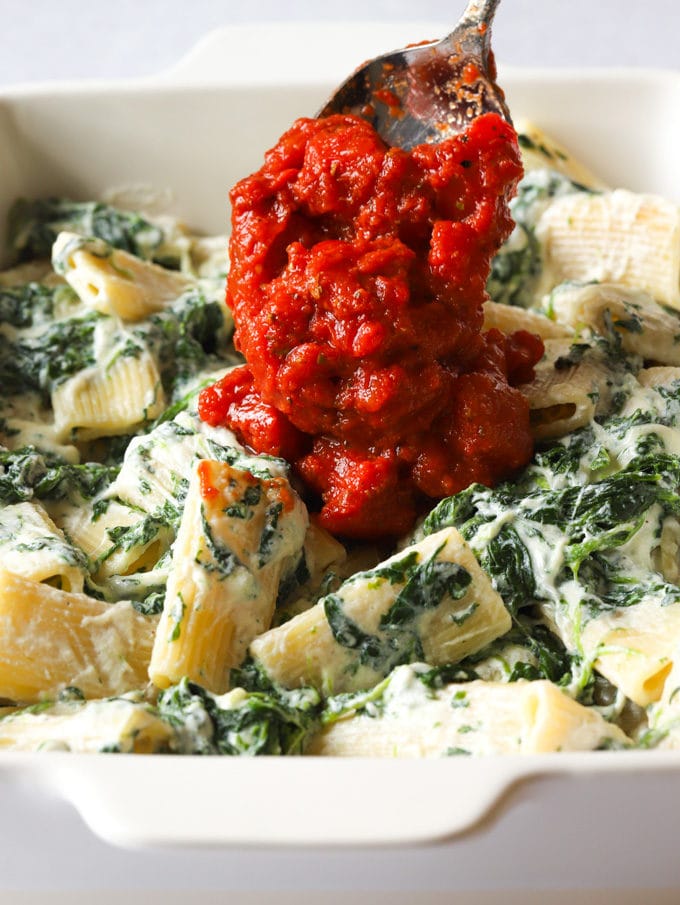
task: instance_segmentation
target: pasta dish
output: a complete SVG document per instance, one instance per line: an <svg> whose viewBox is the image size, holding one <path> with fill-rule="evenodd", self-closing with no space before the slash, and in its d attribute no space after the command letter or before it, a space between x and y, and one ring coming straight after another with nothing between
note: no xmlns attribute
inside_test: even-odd
<svg viewBox="0 0 680 905"><path fill-rule="evenodd" d="M518 125L524 175L509 206L516 226L492 260L482 329L490 336L539 336L544 351L530 379L515 382L526 403L535 451L530 462L499 482L476 480L411 518L399 537L337 539L317 517L296 473L278 448L258 453L235 430L200 416L201 395L243 366L232 340L234 317L224 301L227 239L195 235L174 218L124 210L99 201L19 200L10 213L11 266L0 277L0 749L194 754L428 757L680 746L680 303L680 209L662 198L609 187L536 126Z"/></svg>

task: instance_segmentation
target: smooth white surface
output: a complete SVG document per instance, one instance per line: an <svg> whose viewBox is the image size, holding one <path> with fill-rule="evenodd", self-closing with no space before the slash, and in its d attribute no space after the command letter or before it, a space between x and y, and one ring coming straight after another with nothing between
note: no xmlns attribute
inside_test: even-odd
<svg viewBox="0 0 680 905"><path fill-rule="evenodd" d="M676 752L585 752L556 755L423 760L333 759L312 758L230 759L215 757L121 756L0 754L0 775L63 797L73 805L88 826L103 840L125 847L207 846L285 847L343 848L360 846L366 852L377 847L472 840L484 826L512 811L514 798L526 797L528 788L539 780L571 785L576 799L585 803L584 793L596 783L607 783L622 790L634 787L637 795L646 783L678 783L680 758ZM615 795L607 822L618 819Z"/></svg>
<svg viewBox="0 0 680 905"><path fill-rule="evenodd" d="M122 77L152 74L170 66L210 30L226 25L260 23L376 22L389 23L418 20L455 24L466 0L345 0L327 3L312 0L104 0L0 0L2 27L0 63L0 85L49 78L94 77ZM672 0L502 0L493 37L498 58L504 65L589 67L594 66L644 66L677 68L680 64L680 4Z"/></svg>
<svg viewBox="0 0 680 905"><path fill-rule="evenodd" d="M413 889L415 902L426 904L425 894L443 889L482 890L680 886L674 839L678 835L677 773L656 772L649 757L641 767L623 754L612 773L591 774L592 755L551 763L566 774L537 779L510 792L488 819L478 822L520 772L533 764L478 762L459 769L456 761L402 765L313 764L306 783L304 764L142 758L133 764L107 757L83 760L49 756L0 759L0 890L112 889L260 890L265 896L281 890ZM201 87L216 74L199 58L192 63L196 85L180 88L161 78L144 85L35 88L7 91L0 105L0 209L19 192L65 191L85 197L116 185L140 182L176 190L172 205L197 226L220 231L226 220L226 187L258 163L262 151L296 115L312 112L326 95L333 79L287 85L285 57L279 64L274 88ZM678 191L676 149L680 144L680 122L667 111L680 111L680 75L526 73L508 71L504 80L514 112L532 116L580 151L589 165L634 188ZM71 800L99 833L121 844L222 840L253 842L266 819L264 835L272 842L288 829L288 841L346 841L355 826L374 842L436 838L456 830L469 830L448 844L380 850L190 850L127 851L111 848L93 836L61 796ZM231 138L234 122L247 148ZM253 778L259 768L271 770L260 783ZM329 71L339 62L329 54ZM647 893L639 902L655 902ZM276 797L277 784L287 793Z"/></svg>
<svg viewBox="0 0 680 905"><path fill-rule="evenodd" d="M0 770L0 888L2 901L14 905L16 889L44 894L46 902L56 890L73 892L73 902L88 901L75 896L94 890L116 891L124 902L147 902L149 894L162 889L171 892L168 902L192 905L212 890L230 891L228 902L256 905L291 902L293 890L300 896L300 905L311 905L316 890L318 905L348 894L353 905L384 905L375 893L386 890L398 892L392 905L426 905L444 900L437 893L457 891L466 905L483 901L483 905L566 905L561 890L572 889L574 903L589 902L585 889L610 889L609 897L599 897L597 902L636 905L678 902L661 891L680 887L680 874L676 858L677 809L671 776L646 772L634 777L616 775L542 778L516 789L490 819L450 844L378 849L278 849L234 847L216 849L181 847L123 849L107 845L89 831L70 805L34 786L27 775L20 779ZM409 791L402 786L391 790L407 810ZM619 897L618 890L645 889L638 899ZM523 889L543 890L540 900L513 893ZM114 900L96 895L87 905ZM166 789L170 807L177 783ZM365 808L373 806L370 789L365 796Z"/></svg>

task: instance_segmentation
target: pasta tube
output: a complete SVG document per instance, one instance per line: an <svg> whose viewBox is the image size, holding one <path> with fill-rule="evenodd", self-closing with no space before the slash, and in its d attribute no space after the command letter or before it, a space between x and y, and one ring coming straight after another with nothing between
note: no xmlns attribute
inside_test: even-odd
<svg viewBox="0 0 680 905"><path fill-rule="evenodd" d="M515 123L525 172L546 168L560 172L574 182L591 189L603 190L607 188L606 184L561 144L537 125L529 120L521 120Z"/></svg>
<svg viewBox="0 0 680 905"><path fill-rule="evenodd" d="M156 635L149 673L153 683L164 689L185 676L217 694L229 688L229 670L241 663L252 640L270 626L282 571L286 559L299 554L305 539L307 516L305 508L286 480L278 477L261 479L223 462L202 460L194 470L175 546L163 611Z"/></svg>
<svg viewBox="0 0 680 905"><path fill-rule="evenodd" d="M58 702L44 709L19 711L0 718L0 750L32 751L61 750L76 752L90 752L151 753L167 749L173 734L170 726L154 714L148 706L138 701L122 697L108 700Z"/></svg>
<svg viewBox="0 0 680 905"><path fill-rule="evenodd" d="M501 600L458 531L447 528L398 553L374 569L358 573L310 609L256 639L249 648L254 659L274 681L287 688L309 685L332 694L375 686L397 663L422 658L433 664L456 662L508 631L512 622Z"/></svg>
<svg viewBox="0 0 680 905"><path fill-rule="evenodd" d="M643 707L660 700L667 679L672 670L680 641L680 603L661 605L658 600L650 599L631 606L618 608L590 620L581 630L581 643L585 656L592 659L596 668L633 701Z"/></svg>
<svg viewBox="0 0 680 905"><path fill-rule="evenodd" d="M0 698L30 703L46 696L54 696L67 687L77 687L85 698L99 698L121 694L144 686L157 620L140 614L127 602L108 604L85 595L63 591L0 569Z"/></svg>
<svg viewBox="0 0 680 905"><path fill-rule="evenodd" d="M663 308L646 293L617 284L604 283L586 285L566 284L557 288L551 297L556 320L575 329L586 326L603 335L615 330L625 351L665 365L680 366L680 319Z"/></svg>
<svg viewBox="0 0 680 905"><path fill-rule="evenodd" d="M680 309L680 207L654 195L636 194L620 189L609 193L599 194L576 193L556 198L542 216L537 227L537 234L542 246L546 272L550 274L553 286L568 280L620 283L628 287L644 290L659 302Z"/></svg>
<svg viewBox="0 0 680 905"><path fill-rule="evenodd" d="M434 688L427 681L427 667L399 666L391 675L381 696L364 704L358 712L350 712L330 724L310 740L306 753L327 756L340 756L413 758L471 754L531 754L561 751L590 750L609 744L625 745L630 741L619 728L606 722L599 713L577 703L549 681L501 683L480 680Z"/></svg>
<svg viewBox="0 0 680 905"><path fill-rule="evenodd" d="M603 357L592 349L578 360L570 358L571 341L563 339L547 339L545 343L545 357L535 366L535 377L532 382L523 385L519 388L529 403L532 428L536 440L555 439L590 423L598 411L607 409L612 381L610 371Z"/></svg>
<svg viewBox="0 0 680 905"><path fill-rule="evenodd" d="M86 560L82 553L70 544L39 503L24 502L0 508L0 562L4 569L38 582L45 582L67 591L82 592L86 570Z"/></svg>
<svg viewBox="0 0 680 905"><path fill-rule="evenodd" d="M193 284L186 276L141 259L123 250L116 249L99 239L88 239L71 232L60 232L54 244L52 258L55 271L63 276L87 306L103 314L116 315L125 321L137 321L161 310L176 299Z"/></svg>
<svg viewBox="0 0 680 905"><path fill-rule="evenodd" d="M557 323L540 312L488 300L484 305L484 318L483 329L486 331L493 328L497 329L506 334L521 330L525 330L538 335L544 340L571 336L573 332L571 328L563 323Z"/></svg>
<svg viewBox="0 0 680 905"><path fill-rule="evenodd" d="M88 368L56 386L52 391L51 397L58 437L62 442L77 432L78 439L85 440L128 432L144 423L157 417L165 408L165 398L155 361L148 351L140 349L134 357L122 355L106 366Z"/></svg>

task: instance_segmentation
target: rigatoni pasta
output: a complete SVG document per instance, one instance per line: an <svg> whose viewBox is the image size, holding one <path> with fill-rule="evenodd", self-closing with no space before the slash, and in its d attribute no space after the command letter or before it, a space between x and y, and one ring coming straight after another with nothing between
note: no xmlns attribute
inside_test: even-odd
<svg viewBox="0 0 680 905"><path fill-rule="evenodd" d="M103 314L116 315L124 321L138 321L160 310L178 298L192 283L183 273L171 271L150 262L144 261L126 251L114 248L100 239L89 240L75 233L63 232L56 237L52 252L52 261L56 272L65 278L85 305Z"/></svg>
<svg viewBox="0 0 680 905"><path fill-rule="evenodd" d="M510 619L498 594L494 591L459 532L448 529L412 545L369 571L355 574L334 593L323 597L315 606L255 639L249 647L254 660L273 681L287 688L310 685L330 695L374 686L400 661L424 659L433 664L454 663L479 650L510 629Z"/></svg>
<svg viewBox="0 0 680 905"><path fill-rule="evenodd" d="M49 751L138 753L147 754L166 750L172 735L172 728L154 713L152 707L133 694L116 698L86 701L76 699L59 701L48 706L8 713L0 722L0 750Z"/></svg>
<svg viewBox="0 0 680 905"><path fill-rule="evenodd" d="M675 308L680 307L680 212L677 205L652 195L641 195L619 189L609 193L593 194L577 193L556 199L542 216L537 228L544 251L545 267L555 285L568 280L614 282L645 291L662 303Z"/></svg>
<svg viewBox="0 0 680 905"><path fill-rule="evenodd" d="M332 756L434 757L680 745L677 685L680 644L680 344L680 216L676 205L651 196L612 189L536 125L527 124L519 135L526 171L513 206L517 229L493 261L483 330L528 331L543 338L546 355L520 389L529 403L537 454L530 465L500 487L471 486L437 503L423 499L419 526L395 546L348 543L330 536L314 521L314 501L282 458L251 453L225 428L211 427L197 415L197 392L241 361L229 339L233 324L223 300L224 240L195 236L177 221L122 211L100 204L53 200L21 203L15 212L15 255L31 259L0 275L0 369L6 381L0 420L0 749Z"/></svg>
<svg viewBox="0 0 680 905"><path fill-rule="evenodd" d="M82 441L134 431L141 425L153 420L164 410L166 401L157 367L151 356L144 350L131 357L116 352L99 368L88 369L63 382L53 390L51 399L58 439L63 442L76 436Z"/></svg>
<svg viewBox="0 0 680 905"><path fill-rule="evenodd" d="M380 696L334 718L312 738L308 753L336 757L346 756L400 758L455 756L478 754L533 754L573 750L591 750L606 744L626 744L626 735L596 712L580 705L549 681L492 682L478 680L435 688L427 686L427 673L413 667L401 666L395 669Z"/></svg>
<svg viewBox="0 0 680 905"><path fill-rule="evenodd" d="M286 561L300 556L307 526L307 511L284 477L258 478L227 463L205 459L198 462L191 479L176 540L162 613L156 634L149 675L155 685L164 689L186 677L213 692L222 693L228 689L230 671L242 663L251 642L269 628L274 612L280 580Z"/></svg>
<svg viewBox="0 0 680 905"><path fill-rule="evenodd" d="M611 378L605 355L596 347L576 346L578 351L574 354L575 343L567 339L546 339L544 356L535 369L535 378L521 388L529 403L531 421L535 438L542 441L558 438L589 424L599 411L606 410L610 397Z"/></svg>
<svg viewBox="0 0 680 905"><path fill-rule="evenodd" d="M2 568L34 581L46 583L65 591L82 592L87 572L87 562L82 550L67 540L63 533L54 523L40 504L26 501L5 506L0 509L0 556L2 560Z"/></svg>
<svg viewBox="0 0 680 905"><path fill-rule="evenodd" d="M0 697L18 702L34 703L44 696L54 696L74 685L84 697L96 698L125 693L144 686L157 619L140 613L128 602L108 604L85 594L66 591L2 570L0 574Z"/></svg>

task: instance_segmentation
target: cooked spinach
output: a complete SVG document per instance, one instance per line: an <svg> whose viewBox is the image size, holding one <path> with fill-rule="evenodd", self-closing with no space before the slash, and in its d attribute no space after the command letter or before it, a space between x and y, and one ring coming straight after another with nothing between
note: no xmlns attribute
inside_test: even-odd
<svg viewBox="0 0 680 905"><path fill-rule="evenodd" d="M22 337L12 340L0 334L0 379L7 394L18 394L32 391L40 393L47 402L50 392L60 383L82 370L95 364L95 330L101 315L93 313L84 316L73 317L51 323L38 336Z"/></svg>
<svg viewBox="0 0 680 905"><path fill-rule="evenodd" d="M430 689L440 689L451 683L463 683L483 678L480 665L494 658L505 663L506 681L547 679L559 685L566 685L571 681L576 669L575 656L569 653L563 643L544 624L531 620L520 614L513 619L513 627L507 634L497 639L478 652L467 657L459 663L440 666L418 673L417 678ZM512 664L507 661L508 650L512 651ZM518 655L518 650L524 649L526 656Z"/></svg>
<svg viewBox="0 0 680 905"><path fill-rule="evenodd" d="M457 563L440 560L431 557L418 567L414 568L390 609L381 617L380 628L384 630L398 629L415 623L425 610L437 608L446 596L456 601L464 596L472 581L470 573Z"/></svg>
<svg viewBox="0 0 680 905"><path fill-rule="evenodd" d="M234 552L224 545L214 537L210 523L205 514L203 505L201 506L201 521L203 534L208 548L221 575L224 577L231 575L238 567L244 566ZM199 559L200 564L205 568L209 568L210 565Z"/></svg>
<svg viewBox="0 0 680 905"><path fill-rule="evenodd" d="M12 451L0 451L0 502L13 503L34 499L62 500L67 499L75 503L91 499L109 485L117 475L120 468L96 463L70 464L54 453L38 452L35 447L28 446Z"/></svg>
<svg viewBox="0 0 680 905"><path fill-rule="evenodd" d="M147 432L150 432L162 424L173 420L176 416L182 412L187 411L203 388L211 384L213 381L207 379L202 381L166 408L156 420L147 427Z"/></svg>
<svg viewBox="0 0 680 905"><path fill-rule="evenodd" d="M530 554L526 546L515 529L510 525L504 525L500 530L488 543L481 559L482 566L489 575L493 576L495 588L503 599L511 614L516 615L522 607L537 597L536 579Z"/></svg>
<svg viewBox="0 0 680 905"><path fill-rule="evenodd" d="M53 316L55 304L55 294L72 291L64 287L48 287L40 283L30 282L25 284L11 287L0 287L0 322L9 324L16 328L30 327L48 320Z"/></svg>
<svg viewBox="0 0 680 905"><path fill-rule="evenodd" d="M517 631L521 641L535 657L538 665L516 663L510 677L510 681L515 681L521 678L528 679L547 679L557 684L564 685L570 681L574 670L574 657L567 650L565 646L546 626L539 624L528 626L521 619L516 621Z"/></svg>
<svg viewBox="0 0 680 905"><path fill-rule="evenodd" d="M401 662L406 662L401 658L412 652L400 650L398 646L398 638L374 635L363 630L356 622L346 615L342 598L335 594L329 594L323 600L324 612L335 641L341 646L355 653L359 662L378 672L386 673L394 666ZM412 634L408 640L414 641Z"/></svg>
<svg viewBox="0 0 680 905"><path fill-rule="evenodd" d="M662 435L639 429L663 422L677 424L677 386L663 396L650 394L624 400L624 414L609 415L599 423L574 433L547 451L538 454L516 481L490 489L476 484L455 497L441 502L425 520L421 531L427 535L449 525L458 528L470 544L513 616L516 628L534 604L549 605L549 611L570 613L574 634L570 671L580 696L586 695L593 680L592 664L577 661L579 628L606 610L633 606L645 600L664 606L680 603L680 590L657 573L652 555L667 516L680 516L680 456L666 449ZM535 629L531 634L542 675L564 684L568 672L563 657L550 649ZM521 664L517 675L530 678L536 670ZM468 661L463 666L474 669Z"/></svg>
<svg viewBox="0 0 680 905"><path fill-rule="evenodd" d="M101 202L75 202L67 199L49 198L30 201L23 199L16 202L10 210L8 226L10 247L21 261L36 258L49 258L53 244L59 232L66 230L85 236L100 238L115 247L129 252L141 258L150 259L164 239L162 230L136 213L120 210Z"/></svg>
<svg viewBox="0 0 680 905"><path fill-rule="evenodd" d="M211 457L217 461L224 462L238 469L250 472L254 477L264 479L271 478L274 473L286 475L289 470L289 465L285 460L264 454L250 454L235 446L224 446L207 437L206 443Z"/></svg>
<svg viewBox="0 0 680 905"><path fill-rule="evenodd" d="M259 568L264 567L271 557L273 552L276 541L281 535L278 525L281 514L283 510L283 504L279 502L268 505L266 510L264 524L261 533L258 548L258 564ZM252 488L253 491L260 488Z"/></svg>
<svg viewBox="0 0 680 905"><path fill-rule="evenodd" d="M142 547L150 543L164 529L169 530L172 535L176 534L181 514L180 509L171 502L167 501L152 512L141 516L139 521L129 526L125 525L108 528L107 533L112 543L110 547L98 558L98 563L103 562L112 556L118 550L129 551L137 547Z"/></svg>
<svg viewBox="0 0 680 905"><path fill-rule="evenodd" d="M87 571L88 565L87 558L82 551L56 536L45 536L31 541L12 544L14 550L18 552L37 552L45 550L54 552L65 564ZM3 535L2 543L11 539ZM4 530L2 526L0 531Z"/></svg>
<svg viewBox="0 0 680 905"><path fill-rule="evenodd" d="M542 271L543 263L540 243L536 237L534 228L517 221L510 241L493 257L487 288L490 297L496 302L524 307L528 307L532 300L532 291Z"/></svg>
<svg viewBox="0 0 680 905"><path fill-rule="evenodd" d="M134 609L146 616L157 615L162 613L165 596L165 589L151 591L147 596L140 600L133 599L131 602Z"/></svg>
<svg viewBox="0 0 680 905"><path fill-rule="evenodd" d="M422 614L439 606L446 597L456 600L464 596L471 582L470 573L458 564L437 559L438 550L420 563L417 552L412 551L388 564L367 572L360 573L347 581L344 586L349 588L358 581L367 582L367 594L375 582L404 583L390 607L381 617L377 634L368 633L346 614L342 590L327 595L322 599L325 615L336 643L354 653L357 663L385 675L396 665L422 659L424 655L418 625ZM466 618L474 612L472 608L460 616Z"/></svg>
<svg viewBox="0 0 680 905"><path fill-rule="evenodd" d="M161 693L158 702L158 715L172 726L176 734L176 751L185 754L215 754L237 756L280 755L301 754L308 739L319 725L321 700L314 689L301 689L294 691L249 692L232 706L223 706L224 700L196 684L184 679L177 685Z"/></svg>
<svg viewBox="0 0 680 905"><path fill-rule="evenodd" d="M448 526L456 527L468 539L497 590L513 614L539 600L553 599L560 581L581 578L582 567L598 555L611 557L641 529L644 515L657 504L664 513L680 514L680 458L666 452L636 457L622 470L590 484L577 484L558 490L547 490L538 479L542 476L536 466L529 467L534 483L525 476L518 483L493 490L479 486L468 489L464 508L444 500L425 520L423 531L427 534ZM501 520L497 531L484 530L495 519ZM619 572L609 569L610 578ZM608 598L605 593L602 600L605 605Z"/></svg>
<svg viewBox="0 0 680 905"><path fill-rule="evenodd" d="M219 303L208 299L200 288L196 287L186 292L175 302L162 311L152 315L134 329L134 333L149 349L158 363L163 385L168 397L177 402L185 398L184 384L195 375L209 368L216 369L234 357L227 349L223 308Z"/></svg>

